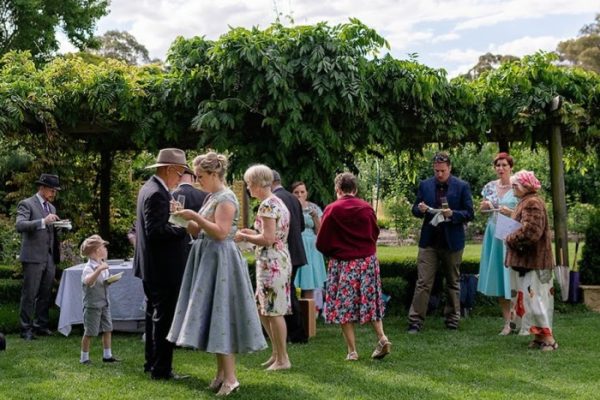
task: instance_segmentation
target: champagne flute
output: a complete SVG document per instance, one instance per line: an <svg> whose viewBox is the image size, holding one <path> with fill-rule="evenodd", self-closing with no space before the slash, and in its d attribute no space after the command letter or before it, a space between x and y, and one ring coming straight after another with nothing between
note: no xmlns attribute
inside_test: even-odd
<svg viewBox="0 0 600 400"><path fill-rule="evenodd" d="M184 209L185 205L185 196L183 195L178 195L176 200L177 202L176 207L176 211L179 211Z"/></svg>
<svg viewBox="0 0 600 400"><path fill-rule="evenodd" d="M449 209L449 207L447 197L444 196L440 198L441 204L442 211L443 210ZM445 218L444 216L444 220L447 220L446 216Z"/></svg>

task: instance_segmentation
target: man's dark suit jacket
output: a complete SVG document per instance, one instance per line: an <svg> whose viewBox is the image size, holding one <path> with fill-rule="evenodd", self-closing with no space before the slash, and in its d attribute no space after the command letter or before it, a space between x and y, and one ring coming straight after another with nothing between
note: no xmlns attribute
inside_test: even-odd
<svg viewBox="0 0 600 400"><path fill-rule="evenodd" d="M465 235L464 224L473 219L474 215L472 198L469 184L451 175L448 180L448 187L446 195L449 208L454 212L449 222L444 222L440 224L444 232L446 240L451 251L458 251L463 249L465 245ZM427 205L436 209L436 186L437 180L433 177L420 182L416 199L413 205L412 210L413 215L419 218L424 218L419 243L419 247L427 247L435 231L436 227L430 224L433 214L427 212L422 214L417 205L422 201Z"/></svg>
<svg viewBox="0 0 600 400"><path fill-rule="evenodd" d="M187 238L186 230L168 223L170 204L172 198L170 194L154 175L143 186L140 190L137 201L136 242L134 262L134 274L155 290L168 289L174 288L178 291L180 287L187 256L185 249Z"/></svg>
<svg viewBox="0 0 600 400"><path fill-rule="evenodd" d="M305 228L305 223L301 205L298 199L291 193L286 190L283 187L279 186L274 189L273 193L284 202L290 213L290 224L288 236L288 248L294 269L307 264L307 260L302 238L302 232Z"/></svg>
<svg viewBox="0 0 600 400"><path fill-rule="evenodd" d="M199 211L204 202L205 198L207 197L207 193L196 188L192 185L188 183L182 183L173 193L173 198L176 199L178 195L185 195L185 209L189 209L195 211Z"/></svg>

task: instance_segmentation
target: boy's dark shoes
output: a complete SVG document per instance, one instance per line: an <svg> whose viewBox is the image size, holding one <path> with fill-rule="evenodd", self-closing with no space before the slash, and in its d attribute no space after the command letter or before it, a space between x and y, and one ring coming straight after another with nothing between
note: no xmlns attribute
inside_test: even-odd
<svg viewBox="0 0 600 400"><path fill-rule="evenodd" d="M121 360L114 357L109 357L111 358L103 358L103 362L107 363L111 363L120 362Z"/></svg>

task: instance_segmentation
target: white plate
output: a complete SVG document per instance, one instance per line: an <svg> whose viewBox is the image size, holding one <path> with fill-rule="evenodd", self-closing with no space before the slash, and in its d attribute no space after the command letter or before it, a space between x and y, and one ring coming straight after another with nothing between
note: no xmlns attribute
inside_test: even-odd
<svg viewBox="0 0 600 400"><path fill-rule="evenodd" d="M106 280L107 283L113 283L121 279L123 275L123 272L119 272L119 273L112 275L108 278Z"/></svg>

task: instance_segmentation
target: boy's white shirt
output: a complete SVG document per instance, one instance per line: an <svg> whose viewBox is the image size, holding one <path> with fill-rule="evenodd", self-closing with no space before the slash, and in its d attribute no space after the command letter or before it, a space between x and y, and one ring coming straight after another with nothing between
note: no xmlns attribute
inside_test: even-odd
<svg viewBox="0 0 600 400"><path fill-rule="evenodd" d="M96 260L89 259L84 268L82 274L82 283L85 284L85 281L89 274L93 273L100 264ZM98 282L103 282L109 278L110 274L108 269L102 271L93 284L87 286L92 287Z"/></svg>

